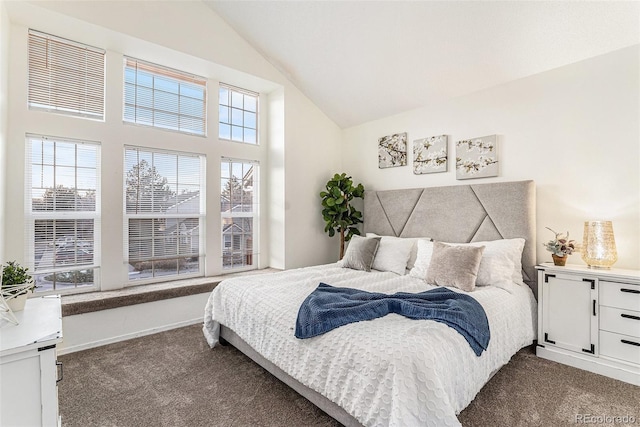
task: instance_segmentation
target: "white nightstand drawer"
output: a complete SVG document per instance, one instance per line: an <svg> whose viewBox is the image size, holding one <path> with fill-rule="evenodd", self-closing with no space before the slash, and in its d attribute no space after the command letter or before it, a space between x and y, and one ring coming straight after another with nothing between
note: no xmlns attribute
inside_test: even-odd
<svg viewBox="0 0 640 427"><path fill-rule="evenodd" d="M631 336L640 339L640 312L630 310L626 310L604 306L600 306L600 330Z"/></svg>
<svg viewBox="0 0 640 427"><path fill-rule="evenodd" d="M640 339L630 336L603 331L600 331L600 355L617 359L636 364L640 364Z"/></svg>
<svg viewBox="0 0 640 427"><path fill-rule="evenodd" d="M627 284L600 280L599 285L599 300L600 305L625 309L629 310L640 311L640 285Z"/></svg>

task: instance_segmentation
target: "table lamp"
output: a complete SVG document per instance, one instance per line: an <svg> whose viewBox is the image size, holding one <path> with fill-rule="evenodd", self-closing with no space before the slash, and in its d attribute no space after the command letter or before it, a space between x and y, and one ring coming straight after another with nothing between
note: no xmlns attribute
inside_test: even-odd
<svg viewBox="0 0 640 427"><path fill-rule="evenodd" d="M584 230L583 245L581 251L584 262L591 268L598 268L609 269L617 260L617 253L614 236L612 222L610 221L585 221L584 226Z"/></svg>

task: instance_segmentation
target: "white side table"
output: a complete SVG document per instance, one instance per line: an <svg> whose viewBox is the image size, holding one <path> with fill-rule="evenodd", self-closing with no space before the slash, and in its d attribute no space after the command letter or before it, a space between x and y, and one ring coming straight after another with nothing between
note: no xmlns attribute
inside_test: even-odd
<svg viewBox="0 0 640 427"><path fill-rule="evenodd" d="M640 386L640 270L611 269L607 270L590 268L576 265L556 266L549 262L536 267L538 271L538 345L535 353L541 357L604 375Z"/></svg>
<svg viewBox="0 0 640 427"><path fill-rule="evenodd" d="M57 296L46 296L28 299L24 310L15 313L20 325L15 325L5 320L0 320L0 426L59 426L57 383L61 378L62 370L56 359L56 345L62 341L61 297Z"/></svg>

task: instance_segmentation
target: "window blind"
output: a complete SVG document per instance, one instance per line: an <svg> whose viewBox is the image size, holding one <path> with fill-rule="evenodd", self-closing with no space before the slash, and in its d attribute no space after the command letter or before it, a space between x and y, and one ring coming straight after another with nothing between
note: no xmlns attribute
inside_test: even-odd
<svg viewBox="0 0 640 427"><path fill-rule="evenodd" d="M259 163L254 161L238 160L223 158L221 162L221 212L222 252L223 256L222 265L224 269L251 268L257 268L259 251Z"/></svg>
<svg viewBox="0 0 640 427"><path fill-rule="evenodd" d="M26 154L28 160L27 164L25 200L26 222L27 258L34 273L37 284L36 292L57 291L85 286L97 286L97 277L93 277L100 264L100 147L98 143L33 135L27 135Z"/></svg>
<svg viewBox="0 0 640 427"><path fill-rule="evenodd" d="M125 147L124 183L125 205L125 252L129 266L129 280L149 279L182 274L200 274L204 271L201 259L204 253L203 246L204 236L201 232L205 214L204 187L204 156L195 154L155 150L137 147Z"/></svg>
<svg viewBox="0 0 640 427"><path fill-rule="evenodd" d="M104 120L105 86L105 50L99 49L29 29L28 44L28 104L30 108L95 119Z"/></svg>
<svg viewBox="0 0 640 427"><path fill-rule="evenodd" d="M124 62L125 85L124 90L124 121L139 124L204 136L206 132L206 79L202 77L132 58L125 57Z"/></svg>

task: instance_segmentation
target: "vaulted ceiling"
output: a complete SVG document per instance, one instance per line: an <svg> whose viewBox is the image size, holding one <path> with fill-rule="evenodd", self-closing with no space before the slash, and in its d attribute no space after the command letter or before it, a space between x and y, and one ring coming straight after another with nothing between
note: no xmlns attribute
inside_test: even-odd
<svg viewBox="0 0 640 427"><path fill-rule="evenodd" d="M640 2L601 1L597 2L573 1L242 1L204 1L286 76L337 124L345 128L491 87L633 45L640 45Z"/></svg>

